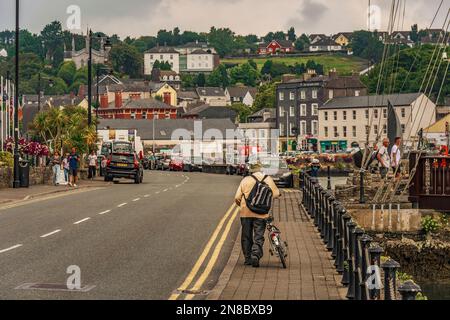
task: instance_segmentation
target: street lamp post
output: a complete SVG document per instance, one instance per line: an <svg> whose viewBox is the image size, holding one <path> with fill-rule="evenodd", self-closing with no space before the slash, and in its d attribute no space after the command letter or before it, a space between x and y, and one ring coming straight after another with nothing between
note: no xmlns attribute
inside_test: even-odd
<svg viewBox="0 0 450 320"><path fill-rule="evenodd" d="M19 111L19 58L19 34L20 36L19 27L19 0L16 0L16 18L15 41L15 84L16 88L15 93L14 106L15 110L14 115L14 151L14 175L13 188L20 188L19 167L19 151L18 147L19 137L18 135L19 131L18 115Z"/></svg>
<svg viewBox="0 0 450 320"><path fill-rule="evenodd" d="M42 87L42 80L48 80L50 88L51 87L53 87L53 80L48 78L42 77L41 72L39 72L38 75L38 113L40 112L41 108L41 95L43 90Z"/></svg>

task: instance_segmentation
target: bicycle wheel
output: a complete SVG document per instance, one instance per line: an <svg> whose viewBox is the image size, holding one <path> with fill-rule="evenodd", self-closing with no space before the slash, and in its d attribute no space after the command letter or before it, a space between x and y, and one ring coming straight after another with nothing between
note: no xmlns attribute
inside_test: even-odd
<svg viewBox="0 0 450 320"><path fill-rule="evenodd" d="M281 262L284 269L288 268L287 267L285 253L282 247L278 245L276 249Z"/></svg>

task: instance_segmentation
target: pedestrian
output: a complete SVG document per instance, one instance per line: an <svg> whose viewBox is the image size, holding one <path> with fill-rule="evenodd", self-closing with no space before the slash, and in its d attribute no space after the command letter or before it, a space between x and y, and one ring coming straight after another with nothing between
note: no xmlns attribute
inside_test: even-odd
<svg viewBox="0 0 450 320"><path fill-rule="evenodd" d="M53 185L57 186L58 177L60 173L61 165L61 161L62 163L61 157L58 151L55 151L50 161L52 166L53 176Z"/></svg>
<svg viewBox="0 0 450 320"><path fill-rule="evenodd" d="M70 170L69 161L69 153L66 153L64 158L62 162L62 166L64 171L64 176L66 184L70 183L69 182L69 174Z"/></svg>
<svg viewBox="0 0 450 320"><path fill-rule="evenodd" d="M97 163L98 159L98 158L95 151L93 150L89 156L88 158L89 166L88 175L88 179L89 179L93 180L96 176Z"/></svg>
<svg viewBox="0 0 450 320"><path fill-rule="evenodd" d="M400 151L401 145L401 137L397 137L396 136L394 145L392 148L390 156L391 160L391 165L396 178L400 178L401 168L401 149Z"/></svg>
<svg viewBox="0 0 450 320"><path fill-rule="evenodd" d="M382 179L385 179L388 173L391 166L390 165L390 158L388 149L390 143L389 139L385 138L383 141L383 145L382 146L379 150L377 156L377 160L379 161L380 167L380 174Z"/></svg>
<svg viewBox="0 0 450 320"><path fill-rule="evenodd" d="M73 147L68 159L69 159L69 173L70 177L69 178L69 185L77 188L78 171L79 166L80 158L76 151L76 147Z"/></svg>
<svg viewBox="0 0 450 320"><path fill-rule="evenodd" d="M259 267L260 260L263 256L263 247L265 239L266 222L269 217L269 212L262 214L252 211L248 206L255 200L251 198L254 196L256 187L262 183L266 186L268 186L272 192L272 199L280 198L280 192L272 178L264 175L261 171L261 164L256 164L251 169L252 175L243 179L235 195L235 202L241 209L240 214L241 218L242 232L241 241L242 249L245 259L245 265L251 265L256 268Z"/></svg>
<svg viewBox="0 0 450 320"><path fill-rule="evenodd" d="M320 169L321 169L320 161L317 159L313 159L310 166L310 170L308 172L311 177L318 177Z"/></svg>

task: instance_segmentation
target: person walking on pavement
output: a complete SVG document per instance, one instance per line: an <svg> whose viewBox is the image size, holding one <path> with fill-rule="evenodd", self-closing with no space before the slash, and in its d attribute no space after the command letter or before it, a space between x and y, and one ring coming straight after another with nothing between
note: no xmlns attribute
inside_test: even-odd
<svg viewBox="0 0 450 320"><path fill-rule="evenodd" d="M58 151L55 151L52 158L51 157L51 162L53 174L53 185L57 186L58 177L60 173L61 165L61 157Z"/></svg>
<svg viewBox="0 0 450 320"><path fill-rule="evenodd" d="M77 187L78 172L80 158L78 154L76 152L76 148L73 147L70 155L69 156L69 168L70 180L69 184L70 186Z"/></svg>
<svg viewBox="0 0 450 320"><path fill-rule="evenodd" d="M66 153L64 158L62 162L62 166L64 171L64 176L66 184L70 183L69 182L69 174L70 170L69 161L69 153Z"/></svg>
<svg viewBox="0 0 450 320"><path fill-rule="evenodd" d="M89 179L93 180L96 176L96 171L98 158L95 151L92 151L88 158L89 165L89 169L88 178Z"/></svg>
<svg viewBox="0 0 450 320"><path fill-rule="evenodd" d="M263 247L265 239L266 221L269 217L269 214L259 214L251 211L248 207L247 202L256 184L261 183L265 183L272 191L272 198L275 199L280 197L280 192L271 177L265 176L261 171L262 166L260 164L256 164L252 169L252 175L243 179L235 195L235 202L241 209L240 214L241 218L242 232L241 241L242 249L245 259L245 265L251 265L256 268L259 267L259 262L263 255Z"/></svg>
<svg viewBox="0 0 450 320"><path fill-rule="evenodd" d="M380 164L380 169L381 179L385 179L391 167L390 163L391 163L388 149L390 143L389 139L385 138L383 141L383 145L382 146L379 150L377 156L377 158Z"/></svg>

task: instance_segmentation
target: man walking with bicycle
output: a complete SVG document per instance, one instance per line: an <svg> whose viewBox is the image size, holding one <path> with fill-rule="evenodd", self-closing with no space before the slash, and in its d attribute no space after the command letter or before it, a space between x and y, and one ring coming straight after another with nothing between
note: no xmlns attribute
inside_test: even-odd
<svg viewBox="0 0 450 320"><path fill-rule="evenodd" d="M266 221L269 217L269 213L272 204L272 200L280 197L280 192L272 178L264 175L261 171L262 167L261 164L256 164L251 169L252 175L243 179L236 193L235 200L236 204L241 208L240 214L241 218L242 232L241 240L242 248L245 259L245 265L251 265L258 269L260 260L263 256L263 248L265 237Z"/></svg>

